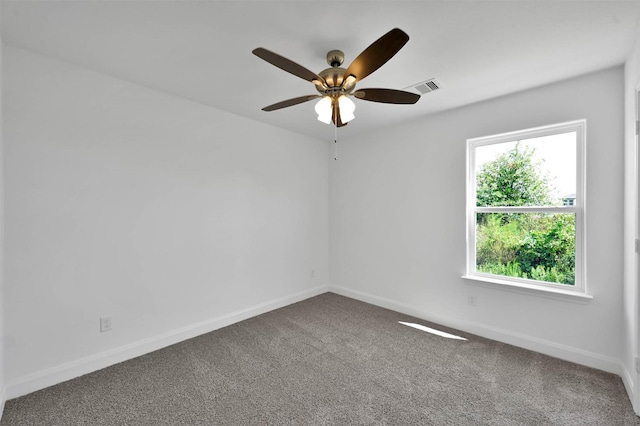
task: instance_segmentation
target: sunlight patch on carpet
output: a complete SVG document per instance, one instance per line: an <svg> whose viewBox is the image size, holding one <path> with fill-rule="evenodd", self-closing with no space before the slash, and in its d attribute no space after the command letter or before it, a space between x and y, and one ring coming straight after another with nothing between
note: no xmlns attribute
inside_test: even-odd
<svg viewBox="0 0 640 426"><path fill-rule="evenodd" d="M466 341L468 339L448 333L431 328L418 324L399 321L399 323L413 328L446 338Z"/></svg>

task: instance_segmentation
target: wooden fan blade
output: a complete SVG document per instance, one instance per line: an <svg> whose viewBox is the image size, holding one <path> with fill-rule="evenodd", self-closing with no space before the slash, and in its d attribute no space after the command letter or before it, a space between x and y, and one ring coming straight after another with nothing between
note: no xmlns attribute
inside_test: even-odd
<svg viewBox="0 0 640 426"><path fill-rule="evenodd" d="M362 89L355 92L354 96L359 99L376 102L395 104L415 104L420 99L420 95L413 93L399 90L389 89L379 89L374 88L370 89Z"/></svg>
<svg viewBox="0 0 640 426"><path fill-rule="evenodd" d="M302 103L321 97L321 95L306 95L282 101L262 108L263 111L272 111L295 105Z"/></svg>
<svg viewBox="0 0 640 426"><path fill-rule="evenodd" d="M312 82L317 85L322 85L326 86L326 83L322 77L302 66L282 56L266 49L262 48L257 48L252 51L252 53L264 60L279 68L303 79Z"/></svg>
<svg viewBox="0 0 640 426"><path fill-rule="evenodd" d="M383 65L397 53L409 40L409 36L403 31L397 28L395 28L390 31L381 37L367 48L350 64L345 73L345 77L352 75L359 81L360 81Z"/></svg>

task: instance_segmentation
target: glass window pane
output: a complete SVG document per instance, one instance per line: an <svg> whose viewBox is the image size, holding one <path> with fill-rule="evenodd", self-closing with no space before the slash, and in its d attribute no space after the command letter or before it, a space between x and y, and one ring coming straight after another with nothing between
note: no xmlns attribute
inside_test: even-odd
<svg viewBox="0 0 640 426"><path fill-rule="evenodd" d="M476 272L571 285L575 284L575 213L542 213L476 213Z"/></svg>
<svg viewBox="0 0 640 426"><path fill-rule="evenodd" d="M476 206L551 206L574 205L576 197L576 132L564 133L503 143L478 146L475 150Z"/></svg>

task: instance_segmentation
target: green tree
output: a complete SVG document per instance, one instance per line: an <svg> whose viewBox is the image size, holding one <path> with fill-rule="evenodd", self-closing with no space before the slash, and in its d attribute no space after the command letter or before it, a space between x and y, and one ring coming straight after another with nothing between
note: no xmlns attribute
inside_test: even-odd
<svg viewBox="0 0 640 426"><path fill-rule="evenodd" d="M518 141L514 148L509 151L498 156L494 161L484 164L482 168L476 177L476 198L478 206L520 206L547 205L552 203L551 194L552 186L547 175L540 173L540 161L534 158L535 149L522 145Z"/></svg>

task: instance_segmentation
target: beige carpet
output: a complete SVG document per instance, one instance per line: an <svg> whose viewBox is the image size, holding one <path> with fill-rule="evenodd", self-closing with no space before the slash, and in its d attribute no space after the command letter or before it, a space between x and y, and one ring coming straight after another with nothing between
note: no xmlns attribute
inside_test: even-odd
<svg viewBox="0 0 640 426"><path fill-rule="evenodd" d="M330 293L321 295L76 379L7 402L0 425L349 425L372 424L408 425L640 425L633 412L620 377L442 327L398 313ZM421 324L460 336L469 340L448 339L403 325L399 321Z"/></svg>

